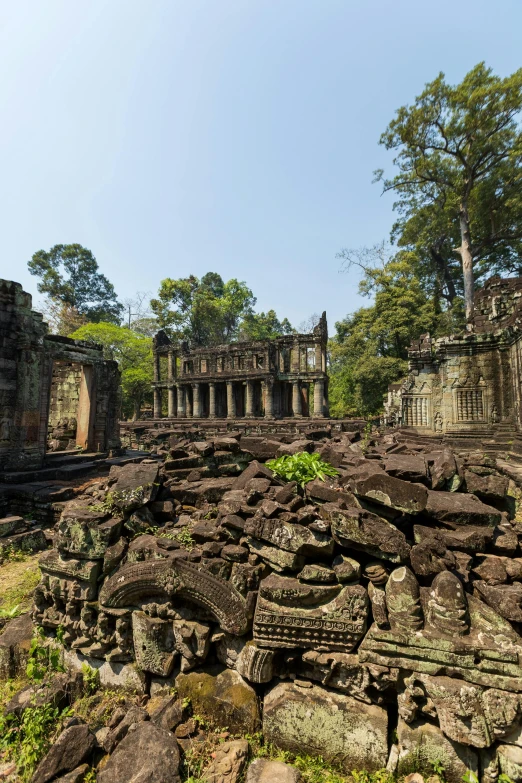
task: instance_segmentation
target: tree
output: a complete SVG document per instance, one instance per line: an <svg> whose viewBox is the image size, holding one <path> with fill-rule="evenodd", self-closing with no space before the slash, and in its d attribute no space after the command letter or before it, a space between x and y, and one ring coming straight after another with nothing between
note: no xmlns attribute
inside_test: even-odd
<svg viewBox="0 0 522 783"><path fill-rule="evenodd" d="M157 317L159 327L165 330L175 339L188 341L193 347L217 345L230 342L237 337L240 320L251 314L256 300L246 283L233 279L225 283L219 274L210 271L200 279L194 276L174 280L170 278L161 281L158 298L151 300L151 308Z"/></svg>
<svg viewBox="0 0 522 783"><path fill-rule="evenodd" d="M119 323L123 307L118 303L114 287L105 276L98 271L98 264L91 251L78 244L56 245L48 252L41 250L37 251L28 263L30 273L40 278L37 291L48 295L54 301L75 309L81 316L85 316L90 322L106 321L112 323Z"/></svg>
<svg viewBox="0 0 522 783"><path fill-rule="evenodd" d="M151 338L134 332L128 328L105 322L87 324L81 327L70 336L76 339L86 340L103 346L103 352L106 359L117 361L122 375L123 413L126 417L139 418L144 402L152 402L153 359Z"/></svg>
<svg viewBox="0 0 522 783"><path fill-rule="evenodd" d="M73 332L89 322L87 318L79 313L75 308L56 299L47 296L46 299L37 306L39 311L43 314L44 320L48 325L51 333L63 336L68 336Z"/></svg>
<svg viewBox="0 0 522 783"><path fill-rule="evenodd" d="M152 337L156 334L159 329L158 320L154 315L150 306L150 291L138 291L133 298L128 298L122 301L125 313L124 319L129 329L144 335Z"/></svg>
<svg viewBox="0 0 522 783"><path fill-rule="evenodd" d="M295 331L286 317L280 322L274 310L270 310L266 313L248 313L242 320L239 326L239 340L250 341L273 339L282 335L291 334Z"/></svg>
<svg viewBox="0 0 522 783"><path fill-rule="evenodd" d="M440 318L433 301L428 297L421 284L411 259L406 252L390 256L384 243L373 248L358 250L344 250L339 254L344 260L347 268L357 265L363 270L363 277L359 285L360 294L374 297L373 306L361 308L336 324L336 336L329 342L330 362L330 385L329 389L330 409L334 416L359 415L371 415L379 412L388 384L402 378L407 373L407 352L412 339L426 332L435 332Z"/></svg>
<svg viewBox="0 0 522 783"><path fill-rule="evenodd" d="M377 180L383 181L385 190L395 190L398 195L397 207L405 227L409 219L424 222L429 234L427 246L435 250L458 236L458 244L450 249L460 257L467 320L472 315L475 271L478 265L480 274L492 269L512 268L519 252L522 235L522 134L518 121L522 106L522 68L503 80L481 62L467 74L458 86L448 86L442 73L423 90L413 106L402 106L379 140L385 147L398 151L394 161L400 172L391 179L385 179L382 171L376 172ZM432 259L439 266L450 298L452 274L446 252Z"/></svg>

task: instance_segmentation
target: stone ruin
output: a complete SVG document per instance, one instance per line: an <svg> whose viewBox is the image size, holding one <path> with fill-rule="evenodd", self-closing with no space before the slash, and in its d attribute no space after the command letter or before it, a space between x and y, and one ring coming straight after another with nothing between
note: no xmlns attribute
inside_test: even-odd
<svg viewBox="0 0 522 783"><path fill-rule="evenodd" d="M474 307L469 331L462 334L433 339L427 334L412 343L409 353L410 368L408 377L398 396L396 388L391 387L386 405L388 423L394 421L421 433L453 436L500 437L520 431L522 423L521 392L522 326L522 278L506 278L493 277L475 294Z"/></svg>
<svg viewBox="0 0 522 783"><path fill-rule="evenodd" d="M0 279L0 470L4 473L39 470L45 466L46 452L76 450L107 452L119 449L120 375L116 362L104 360L101 347L87 342L49 334L41 314L32 310L32 298L15 282Z"/></svg>
<svg viewBox="0 0 522 783"><path fill-rule="evenodd" d="M234 733L263 732L265 740L294 753L319 755L345 769L433 772L442 769L446 783L458 783L469 768L485 783L494 783L502 771L516 783L522 779L522 526L518 512L520 478L514 465L478 452L455 453L437 443L427 444L400 433L362 438L360 432L333 432L325 427L308 430L306 440L271 436L272 456L313 451L338 469L337 477L300 486L280 480L266 465L267 439L239 434L205 441L176 438L139 463L112 467L109 474L66 503L53 532L53 547L41 556L42 580L35 593L33 620L51 636L62 626L68 667L79 671L85 662L97 670L103 685L125 685L151 697L152 708L122 719L122 728L139 721L127 743L124 729L110 728L98 738L110 760L97 780L113 782L116 768L126 769L124 754L144 743L156 724L176 733L178 745L198 740L197 724L182 723L182 699L190 699L194 710Z"/></svg>
<svg viewBox="0 0 522 783"><path fill-rule="evenodd" d="M232 419L324 417L328 415L327 343L328 339L326 313L325 312L311 334L291 334L268 340L236 343L209 348L190 349L187 343L173 344L163 330L154 337L154 419L163 417L163 394L167 391L167 418L172 419Z"/></svg>

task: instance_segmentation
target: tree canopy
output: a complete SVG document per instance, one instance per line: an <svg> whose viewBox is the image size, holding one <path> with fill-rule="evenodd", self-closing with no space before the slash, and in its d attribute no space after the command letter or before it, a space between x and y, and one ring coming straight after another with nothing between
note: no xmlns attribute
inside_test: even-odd
<svg viewBox="0 0 522 783"><path fill-rule="evenodd" d="M113 323L119 323L123 308L118 302L114 288L107 278L99 271L98 264L91 251L77 243L67 245L56 245L48 251L40 250L34 253L28 264L30 273L40 278L37 288L40 293L46 294L54 301L71 308L91 322L107 321Z"/></svg>
<svg viewBox="0 0 522 783"><path fill-rule="evenodd" d="M240 322L238 339L243 341L273 339L280 336L293 333L295 331L287 318L279 319L274 310L270 310L266 313L247 313Z"/></svg>
<svg viewBox="0 0 522 783"><path fill-rule="evenodd" d="M407 368L407 351L412 339L426 332L435 333L439 327L443 331L451 327L448 313L439 312L433 299L426 295L408 253L386 256L382 246L360 251L343 250L340 254L350 266L357 265L362 269L363 276L359 285L359 292L374 299L372 306L361 308L336 324L336 334L330 341L330 385L329 389L330 411L335 416L371 415L380 410L388 384L405 375Z"/></svg>
<svg viewBox="0 0 522 783"><path fill-rule="evenodd" d="M151 308L158 320L158 325L175 339L189 341L194 347L216 345L230 342L238 337L240 320L252 314L256 299L246 284L235 279L224 282L220 275L214 272L209 272L200 279L194 276L177 279L165 278L161 283L157 298L151 300Z"/></svg>
<svg viewBox="0 0 522 783"><path fill-rule="evenodd" d="M463 290L467 317L471 316L475 280L495 272L520 272L522 242L522 134L519 119L522 108L522 68L506 78L498 77L481 62L468 73L460 84L452 86L447 83L443 73L427 85L412 106L399 107L395 118L381 136L380 143L397 152L394 161L399 173L385 179L383 171L376 172L377 179L383 182L385 190L394 190L398 197L395 207L400 215L392 233L399 245L416 251L425 263L424 274L436 274L442 294L450 300ZM455 264L454 259L460 260L461 272Z"/></svg>
<svg viewBox="0 0 522 783"><path fill-rule="evenodd" d="M103 345L104 358L117 361L122 375L122 406L124 417L139 418L143 403L152 401L153 361L151 338L132 331L128 328L105 322L85 324L70 335L74 339L84 340Z"/></svg>

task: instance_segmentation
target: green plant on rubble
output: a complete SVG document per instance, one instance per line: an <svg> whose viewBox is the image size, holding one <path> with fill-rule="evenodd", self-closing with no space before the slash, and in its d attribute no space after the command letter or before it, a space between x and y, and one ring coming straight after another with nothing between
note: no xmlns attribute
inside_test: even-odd
<svg viewBox="0 0 522 783"><path fill-rule="evenodd" d="M65 671L62 662L62 653L61 649L53 644L45 643L47 642L43 628L37 627L34 633L30 644L28 660L26 667L26 674L29 679L38 682L44 680L49 673ZM61 643L63 639L63 629L58 627L56 635L57 642Z"/></svg>
<svg viewBox="0 0 522 783"><path fill-rule="evenodd" d="M12 545L0 547L0 563L11 562L22 562L28 559L28 553L22 550L16 548Z"/></svg>
<svg viewBox="0 0 522 783"><path fill-rule="evenodd" d="M12 713L5 715L0 715L0 750L4 760L17 762L18 778L25 783L30 780L38 763L48 750L61 725L62 721L72 714L70 707L62 711L51 703L40 706L26 707L19 717Z"/></svg>
<svg viewBox="0 0 522 783"><path fill-rule="evenodd" d="M294 455L285 455L273 460L267 461L266 466L278 476L287 481L295 481L303 488L307 482L317 479L324 481L327 476L335 476L339 473L334 467L320 458L319 454L315 453L300 452Z"/></svg>
<svg viewBox="0 0 522 783"><path fill-rule="evenodd" d="M86 694L90 695L96 692L100 684L99 671L93 668L86 663L82 664L82 675L84 687Z"/></svg>

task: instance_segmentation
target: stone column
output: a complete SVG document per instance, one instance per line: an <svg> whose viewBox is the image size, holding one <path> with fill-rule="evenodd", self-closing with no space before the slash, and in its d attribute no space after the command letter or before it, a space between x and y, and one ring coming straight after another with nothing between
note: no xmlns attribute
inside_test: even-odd
<svg viewBox="0 0 522 783"><path fill-rule="evenodd" d="M273 386L272 381L264 381L263 383L265 394L265 418L270 419L274 419L273 404Z"/></svg>
<svg viewBox="0 0 522 783"><path fill-rule="evenodd" d="M216 418L216 385L212 381L209 385L209 418Z"/></svg>
<svg viewBox="0 0 522 783"><path fill-rule="evenodd" d="M233 383L232 381L227 381L227 419L236 419L236 408L234 392Z"/></svg>
<svg viewBox="0 0 522 783"><path fill-rule="evenodd" d="M168 418L176 418L176 401L175 386L170 386L168 389Z"/></svg>
<svg viewBox="0 0 522 783"><path fill-rule="evenodd" d="M162 392L161 388L154 388L153 397L153 415L154 419L158 419L162 417Z"/></svg>
<svg viewBox="0 0 522 783"><path fill-rule="evenodd" d="M315 381L314 386L314 417L324 417L324 380L320 379Z"/></svg>
<svg viewBox="0 0 522 783"><path fill-rule="evenodd" d="M185 390L182 385L178 384L177 387L177 418L185 418L186 414L185 405Z"/></svg>
<svg viewBox="0 0 522 783"><path fill-rule="evenodd" d="M294 417L300 418L302 414L302 406L300 386L300 381L293 381L292 400L292 411Z"/></svg>
<svg viewBox="0 0 522 783"><path fill-rule="evenodd" d="M202 413L201 410L200 383L197 383L192 384L193 394L193 418L201 418Z"/></svg>
<svg viewBox="0 0 522 783"><path fill-rule="evenodd" d="M155 353L153 358L154 366L154 381L159 383L160 379L160 355L157 353Z"/></svg>
<svg viewBox="0 0 522 783"><path fill-rule="evenodd" d="M193 399L191 400L189 393L189 389L188 384L185 389L185 402L186 418L192 418L193 414Z"/></svg>
<svg viewBox="0 0 522 783"><path fill-rule="evenodd" d="M246 418L252 418L254 415L254 386L253 381L246 380L246 407L245 414Z"/></svg>
<svg viewBox="0 0 522 783"><path fill-rule="evenodd" d="M168 372L168 379L173 380L176 376L176 357L174 351L168 351L168 360L167 364Z"/></svg>

